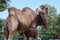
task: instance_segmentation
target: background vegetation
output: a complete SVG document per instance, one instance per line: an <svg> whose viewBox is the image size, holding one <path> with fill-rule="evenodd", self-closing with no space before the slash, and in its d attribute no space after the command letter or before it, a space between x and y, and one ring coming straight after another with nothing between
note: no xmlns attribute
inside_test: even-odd
<svg viewBox="0 0 60 40"><path fill-rule="evenodd" d="M0 0L0 12L4 11L9 5L9 3L7 3L11 1L7 0Z"/></svg>

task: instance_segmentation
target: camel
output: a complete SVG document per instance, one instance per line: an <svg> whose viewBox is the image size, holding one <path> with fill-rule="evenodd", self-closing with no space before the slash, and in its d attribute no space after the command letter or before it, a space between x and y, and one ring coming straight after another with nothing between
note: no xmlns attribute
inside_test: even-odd
<svg viewBox="0 0 60 40"><path fill-rule="evenodd" d="M42 25L46 28L49 29L48 25L47 12L47 8L44 6L42 6L37 9L38 14L35 13L31 8L27 7L23 8L22 11L14 7L12 7L8 8L9 15L5 22L4 28L4 32L6 37L5 36L5 40L13 40L13 35L14 35L16 31L18 31L20 35L19 36L19 40L23 40L24 38L24 33L26 35L27 39L28 40L32 40L32 38L36 38L38 36L38 32L36 28L38 25ZM43 8L43 9L42 10L42 8Z"/></svg>

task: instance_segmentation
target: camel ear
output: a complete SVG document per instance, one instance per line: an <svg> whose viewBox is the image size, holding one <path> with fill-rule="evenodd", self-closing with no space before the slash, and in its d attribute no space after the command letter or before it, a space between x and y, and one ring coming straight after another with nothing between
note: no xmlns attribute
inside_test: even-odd
<svg viewBox="0 0 60 40"><path fill-rule="evenodd" d="M36 14L38 14L38 7L36 10Z"/></svg>
<svg viewBox="0 0 60 40"><path fill-rule="evenodd" d="M37 7L36 11L36 13L38 9Z"/></svg>

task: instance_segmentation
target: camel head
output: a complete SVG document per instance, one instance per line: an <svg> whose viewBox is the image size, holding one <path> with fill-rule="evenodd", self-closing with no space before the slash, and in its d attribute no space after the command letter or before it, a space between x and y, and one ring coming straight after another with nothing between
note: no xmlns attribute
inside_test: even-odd
<svg viewBox="0 0 60 40"><path fill-rule="evenodd" d="M36 12L38 12L39 18L42 23L43 26L47 29L49 29L48 24L48 15L47 17L48 13L48 8L45 6L43 5L36 9Z"/></svg>

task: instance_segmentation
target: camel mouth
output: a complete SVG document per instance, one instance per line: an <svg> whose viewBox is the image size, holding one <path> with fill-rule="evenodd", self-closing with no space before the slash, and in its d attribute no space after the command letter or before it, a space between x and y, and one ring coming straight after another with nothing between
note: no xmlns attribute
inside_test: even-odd
<svg viewBox="0 0 60 40"><path fill-rule="evenodd" d="M40 18L42 22L42 25L47 29L49 29L48 24L48 19L47 15L41 12L39 12Z"/></svg>
<svg viewBox="0 0 60 40"><path fill-rule="evenodd" d="M39 13L39 14L43 22L44 20L44 23L47 19L45 18L47 17L44 13L40 12Z"/></svg>

